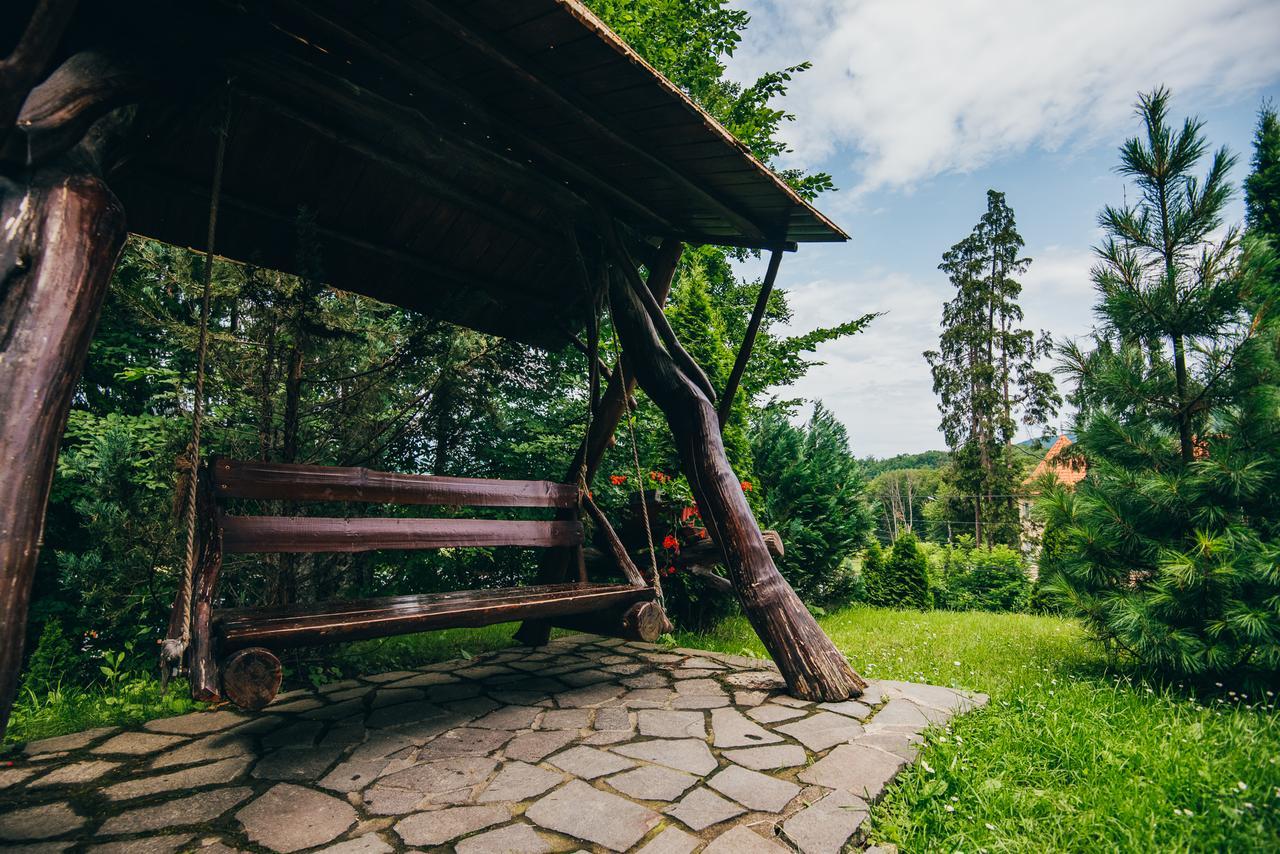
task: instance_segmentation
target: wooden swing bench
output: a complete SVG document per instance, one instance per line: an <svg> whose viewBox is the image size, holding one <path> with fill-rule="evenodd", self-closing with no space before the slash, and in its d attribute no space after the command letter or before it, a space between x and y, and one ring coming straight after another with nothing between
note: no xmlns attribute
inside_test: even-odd
<svg viewBox="0 0 1280 854"><path fill-rule="evenodd" d="M583 559L584 525L576 516L579 495L575 485L545 481L495 480L383 473L364 469L237 461L217 457L200 471L199 557L192 584L190 665L193 696L206 702L226 698L245 708L260 709L273 699L281 682L281 664L275 652L285 648L366 639L446 628L481 626L516 620L540 620L553 625L641 640L654 641L667 624L654 589L624 556L622 569L628 583L588 583ZM501 546L565 549L566 559L577 564L577 582L240 609L214 609L222 558L224 553L326 553ZM226 503L232 499L554 509L558 518L549 521L464 518L425 518L257 516L227 514ZM186 605L180 590L170 625L181 627Z"/></svg>

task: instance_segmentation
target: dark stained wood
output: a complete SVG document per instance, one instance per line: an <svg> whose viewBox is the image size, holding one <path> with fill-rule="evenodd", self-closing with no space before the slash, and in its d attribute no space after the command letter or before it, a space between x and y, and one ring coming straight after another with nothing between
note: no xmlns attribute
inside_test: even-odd
<svg viewBox="0 0 1280 854"><path fill-rule="evenodd" d="M655 595L653 589L628 585L582 584L577 583L523 588L469 591L365 601L368 609L353 613L347 607L348 603L321 603L304 610L293 609L278 617L273 609L244 609L220 615L217 629L225 651L254 646L274 648L363 639L445 628L480 626L529 618L548 619L652 600Z"/></svg>
<svg viewBox="0 0 1280 854"><path fill-rule="evenodd" d="M214 606L219 584L224 549L222 532L215 502L211 498L207 469L201 471L197 496L197 513L199 522L197 562L192 581L191 638L187 654L192 698L204 702L215 702L221 699L221 675L219 663L220 650L212 630ZM171 628L175 620L180 620L180 614L171 617Z"/></svg>
<svg viewBox="0 0 1280 854"><path fill-rule="evenodd" d="M771 255L765 277L763 281L750 319L725 388L719 403L717 414L721 428L727 422L736 392L750 357L778 272L783 254L781 250L775 249Z"/></svg>
<svg viewBox="0 0 1280 854"><path fill-rule="evenodd" d="M214 488L219 499L236 498L300 501L352 501L376 503L513 507L540 507L573 508L577 503L577 491L574 485L547 481L501 480L386 473L361 468L239 461L219 457L211 465Z"/></svg>
<svg viewBox="0 0 1280 854"><path fill-rule="evenodd" d="M269 705L278 693L282 679L282 667L280 659L271 651L261 647L251 647L233 652L223 665L223 692L226 698L242 709L257 711Z"/></svg>
<svg viewBox="0 0 1280 854"><path fill-rule="evenodd" d="M581 522L470 519L277 517L269 516L223 516L222 520L223 548L230 553L272 553L359 552L383 549L406 550L453 547L494 547L499 546L548 547L580 545L584 539Z"/></svg>
<svg viewBox="0 0 1280 854"><path fill-rule="evenodd" d="M787 681L791 694L804 699L838 701L858 694L867 686L819 627L810 612L778 572L737 479L727 461L714 406L695 380L689 377L666 349L640 294L619 277L610 291L617 331L634 364L639 384L663 411L672 430L684 469L711 537L722 547L725 563L744 611Z"/></svg>
<svg viewBox="0 0 1280 854"><path fill-rule="evenodd" d="M671 631L672 627L661 606L655 601L647 601L620 608L615 608L559 617L551 621L554 626L570 630L651 643L657 640L663 633Z"/></svg>
<svg viewBox="0 0 1280 854"><path fill-rule="evenodd" d="M0 566L0 734L5 730L23 657L27 610L60 438L115 261L126 237L124 215L115 197L98 177L50 169L27 173L16 181L0 173Z"/></svg>
<svg viewBox="0 0 1280 854"><path fill-rule="evenodd" d="M654 584L652 579L646 580L631 558L626 548L604 514L590 496L584 496L583 505L604 537L613 562L632 585Z"/></svg>
<svg viewBox="0 0 1280 854"><path fill-rule="evenodd" d="M0 61L0 150L4 147L25 99L30 91L40 80L49 67L60 39L77 6L76 0L37 0L33 13L9 55ZM7 14L14 15L12 8Z"/></svg>

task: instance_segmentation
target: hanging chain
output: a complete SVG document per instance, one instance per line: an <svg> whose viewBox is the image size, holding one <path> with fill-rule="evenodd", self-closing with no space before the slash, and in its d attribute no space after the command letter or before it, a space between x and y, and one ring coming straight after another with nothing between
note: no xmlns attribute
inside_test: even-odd
<svg viewBox="0 0 1280 854"><path fill-rule="evenodd" d="M658 604L665 614L665 600L656 559L656 551L641 471L635 427L635 413L631 410L626 378L617 337L616 322L608 287L605 287L605 296L611 323L610 336L615 362L615 371L620 383L628 429L645 533L647 538L651 569L651 576Z"/></svg>
<svg viewBox="0 0 1280 854"><path fill-rule="evenodd" d="M214 244L230 117L230 99L228 95L222 122L217 129L217 142L209 210L197 352L197 365L193 407L193 428L188 463L188 487L185 514L187 536L184 571L181 589L183 608L180 638L167 638L162 648L162 658L170 666L162 668L162 678L166 683L171 670L175 673L179 671L183 657L190 644L194 570L197 559L197 515L201 436L204 411L204 390L208 343L208 329L211 306L212 272L214 260Z"/></svg>

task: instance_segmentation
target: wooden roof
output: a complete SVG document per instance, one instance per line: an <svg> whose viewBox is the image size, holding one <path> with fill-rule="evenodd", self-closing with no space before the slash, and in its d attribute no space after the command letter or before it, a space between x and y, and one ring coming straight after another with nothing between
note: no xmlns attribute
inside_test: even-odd
<svg viewBox="0 0 1280 854"><path fill-rule="evenodd" d="M163 43L168 102L144 111L145 142L110 181L125 205L132 232L203 249L217 125L230 101L230 128L216 248L220 255L298 273L298 210L312 213L322 278L333 285L480 329L541 345L563 344L566 325L577 326L583 292L569 229L589 232L606 211L641 238L755 247L848 239L842 231L800 197L691 100L641 59L577 0L429 0L209 2L189 18L173 12L173 4L81 4L75 39L148 55Z"/></svg>

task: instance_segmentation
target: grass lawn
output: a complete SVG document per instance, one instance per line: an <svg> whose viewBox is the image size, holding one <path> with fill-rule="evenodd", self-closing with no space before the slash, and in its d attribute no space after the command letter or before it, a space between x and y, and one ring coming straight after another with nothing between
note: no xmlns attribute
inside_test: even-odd
<svg viewBox="0 0 1280 854"><path fill-rule="evenodd" d="M822 625L865 676L930 682L987 692L992 700L986 710L960 718L950 730L933 732L919 762L872 812L871 835L879 841L896 843L906 851L1280 851L1280 714L1272 695L1199 697L1177 687L1147 684L1108 669L1105 660L1070 620L1026 615L895 611L852 607L821 618ZM351 645L339 651L334 668L313 674L319 681L354 672L380 672L509 646L513 625L454 630ZM153 692L141 702L109 701L124 691L70 691L55 702L28 697L18 704L7 742L54 735L109 723L130 723L178 711ZM764 654L746 620L733 618L709 634L679 634L679 644L726 652Z"/></svg>
<svg viewBox="0 0 1280 854"><path fill-rule="evenodd" d="M1176 687L1147 684L1108 670L1104 658L1069 619L1008 614L910 612L851 607L822 618L824 628L864 676L916 680L983 691L992 697L986 710L960 718L949 731L934 731L920 761L872 812L871 835L880 841L896 843L906 851L1280 851L1280 715L1273 695L1198 698ZM679 635L679 643L727 652L764 651L746 621L735 618L708 635Z"/></svg>

